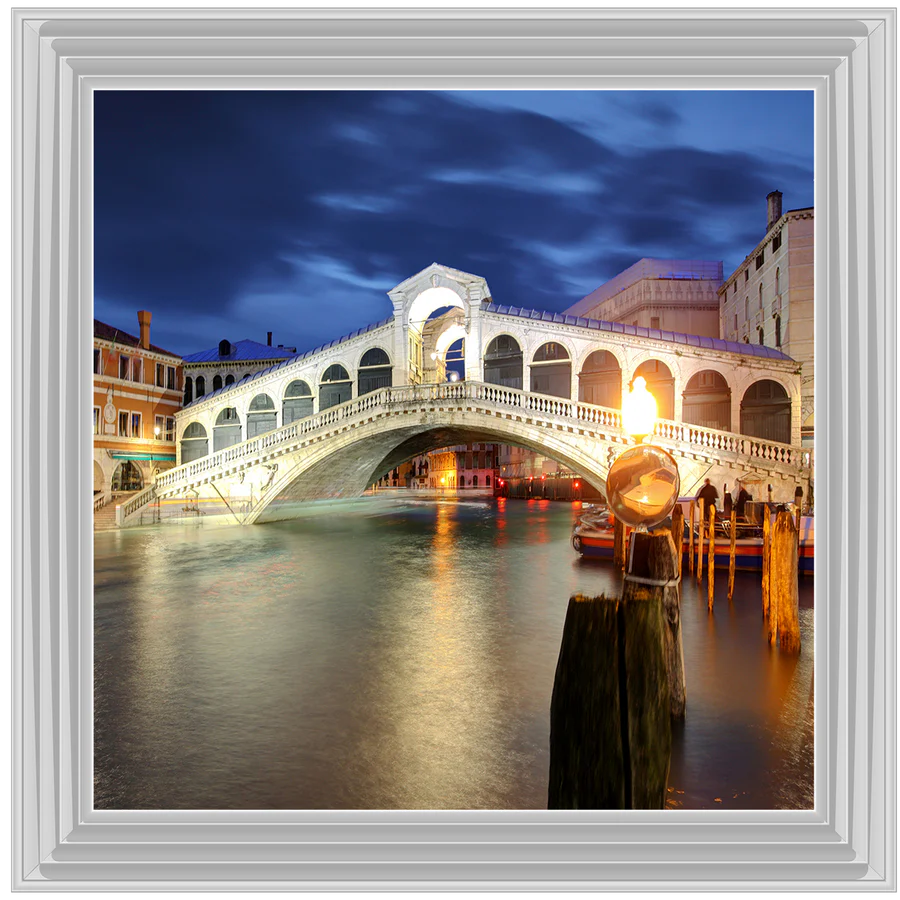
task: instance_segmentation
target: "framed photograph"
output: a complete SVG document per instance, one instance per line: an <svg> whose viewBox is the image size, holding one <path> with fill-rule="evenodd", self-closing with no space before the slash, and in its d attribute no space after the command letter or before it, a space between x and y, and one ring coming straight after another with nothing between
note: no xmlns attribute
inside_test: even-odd
<svg viewBox="0 0 900 900"><path fill-rule="evenodd" d="M896 890L896 10L18 10L14 12L14 890ZM153 145L153 121L139 99L164 92L333 92L334 98L371 91L398 103L404 92L494 92L531 98L523 107L532 113L543 92L726 91L810 92L815 184L805 209L784 211L814 246L815 494L819 555L815 565L814 679L810 662L795 681L806 693L796 710L810 709L805 771L815 770L801 800L758 804L667 802L664 809L497 808L495 791L447 784L447 799L392 788L362 798L329 767L316 808L294 808L296 771L268 784L263 770L279 766L278 747L317 733L308 754L329 754L327 736L342 727L358 727L357 747L377 760L391 755L391 741L371 739L364 723L331 721L325 699L338 690L325 672L300 687L323 703L268 696L265 685L249 686L222 664L230 649L230 624L216 631L220 663L203 668L210 632L153 607L141 613L154 627L104 640L101 669L94 669L97 634L92 496L98 479L146 501L144 469L152 469L160 499L176 498L177 514L201 514L204 502L219 502L248 527L279 516L268 489L284 503L314 496L302 479L279 481L278 454L262 452L254 464L269 480L247 476L247 507L233 508L214 480L221 476L244 484L245 466L214 454L383 388L391 352L428 370L389 318L349 337L384 331L387 350L361 343L351 378L339 358L316 370L310 393L296 381L279 385L279 410L247 400L246 431L211 403L195 422L179 416L180 397L204 411L202 398L242 379L278 379L269 332L270 366L222 384L203 371L202 352L184 372L178 355L150 343L150 314L138 311L139 337L96 325L98 218L112 165L127 173L130 154ZM180 717L210 718L199 705L185 711L169 689L170 707L136 710L128 678L178 679L181 657L202 660L189 677L209 677L209 698L223 690L248 691L251 768L218 772L207 741L179 732L178 767L164 789L133 763L158 752L153 743L134 751L134 738L152 725L160 736ZM453 321L434 346L443 355L488 313L520 317L483 280L442 259L396 286L385 284L396 314L410 317L409 298L435 292L421 321L448 304ZM762 281L758 310L738 315L709 347L743 355L748 373L762 354L799 396L802 378L781 347L779 271L764 317ZM574 400L578 335L546 344L532 357L530 390ZM432 356L438 377L432 399L483 400L473 394L486 370L465 356ZM137 388L125 409L96 394L105 351L114 377L173 394L175 408L143 409ZM126 572L111 569L103 577L143 579L145 605L166 579L172 549L144 544ZM407 666L399 648L386 654L382 688L453 657L452 633L441 630L428 658ZM242 580L294 578L222 544L203 547ZM566 451L562 427L518 416L524 444ZM461 770L489 785L496 752L487 733L477 755L461 744ZM322 194L320 208L391 214L363 193ZM351 450L322 497L367 486ZM787 409L784 432L803 466L801 440L812 435L813 416ZM168 495L156 461L195 465L197 478ZM308 728L280 736L267 711L278 704L310 719ZM575 332L601 326L586 300L555 321ZM433 710L434 673L416 684L420 701L407 715L409 728ZM127 257L160 292L153 255L179 252L173 244ZM223 610L196 572L181 582L197 592L204 616ZM475 446L474 474L458 486L480 487L498 474ZM664 322L631 323L629 334L676 341ZM581 190L571 173L553 173L546 192ZM241 628L276 621L261 605L243 615ZM189 119L189 104L158 105L153 115ZM390 566L369 555L359 571L392 578ZM782 218L781 193L768 197L768 229ZM360 616L379 615L359 578ZM123 249L148 231L121 228L115 238ZM110 471L99 471L94 446L103 435ZM106 140L118 119L131 137L116 146ZM129 437L150 435L140 454L126 452ZM334 421L334 436L373 419ZM451 191L475 175L446 170ZM650 222L653 193L634 190ZM159 164L178 178L177 148ZM791 128L760 111L759 128ZM763 268L762 252L741 264L750 273ZM386 478L404 455L383 457ZM700 463L684 463L701 490ZM104 743L129 716L132 730ZM729 272L715 275L728 302ZM121 525L134 509L123 503L115 513ZM485 136L465 129L459 147ZM361 125L349 140L372 141ZM409 633L409 622L392 624L396 636ZM131 744L131 767L116 747ZM418 756L390 761L414 769ZM246 802L217 802L224 791Z"/></svg>

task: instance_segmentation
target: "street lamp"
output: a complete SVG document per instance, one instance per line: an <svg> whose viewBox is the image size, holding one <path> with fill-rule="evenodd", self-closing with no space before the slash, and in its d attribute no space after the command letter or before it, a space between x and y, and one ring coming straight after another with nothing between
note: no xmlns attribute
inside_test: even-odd
<svg viewBox="0 0 900 900"><path fill-rule="evenodd" d="M160 425L159 427L158 425L154 427L154 434L156 439L160 439L159 438L161 431Z"/></svg>
<svg viewBox="0 0 900 900"><path fill-rule="evenodd" d="M656 400L646 388L645 378L638 376L634 381L630 392L623 402L622 420L623 428L636 442L636 446L626 449L611 465L607 479L607 502L613 515L630 527L643 530L662 521L673 509L680 491L680 477L677 464L673 457L664 450L643 441L654 429L657 413Z"/></svg>

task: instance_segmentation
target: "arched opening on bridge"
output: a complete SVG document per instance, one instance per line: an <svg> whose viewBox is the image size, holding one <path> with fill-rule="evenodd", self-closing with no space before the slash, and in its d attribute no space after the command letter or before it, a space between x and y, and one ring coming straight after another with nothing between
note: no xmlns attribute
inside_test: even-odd
<svg viewBox="0 0 900 900"><path fill-rule="evenodd" d="M484 356L484 381L488 383L521 390L523 386L523 353L517 341L511 335L499 335L489 343Z"/></svg>
<svg viewBox="0 0 900 900"><path fill-rule="evenodd" d="M445 329L436 337L433 356L435 371L434 380L439 383L443 382L449 379L460 381L465 380L465 337L466 333L464 324L460 321L448 320L452 322L448 327L441 323Z"/></svg>
<svg viewBox="0 0 900 900"><path fill-rule="evenodd" d="M103 470L96 460L93 463L93 490L94 494L102 492L105 487L105 482Z"/></svg>
<svg viewBox="0 0 900 900"><path fill-rule="evenodd" d="M791 440L791 402L783 386L773 380L760 380L751 385L745 392L741 404L741 434L789 444Z"/></svg>
<svg viewBox="0 0 900 900"><path fill-rule="evenodd" d="M235 383L235 378L233 374L228 374L225 378L224 382L225 388Z"/></svg>
<svg viewBox="0 0 900 900"><path fill-rule="evenodd" d="M674 378L666 364L658 360L651 359L644 362L635 369L634 377L643 376L646 381L648 390L656 400L657 404L658 418L674 420Z"/></svg>
<svg viewBox="0 0 900 900"><path fill-rule="evenodd" d="M187 463L208 455L208 438L206 430L203 425L198 422L192 422L185 429L182 435L181 446L181 464Z"/></svg>
<svg viewBox="0 0 900 900"><path fill-rule="evenodd" d="M119 464L114 471L112 478L112 492L129 492L142 490L144 485L143 477L139 467L132 460L128 460Z"/></svg>
<svg viewBox="0 0 900 900"><path fill-rule="evenodd" d="M197 376L195 383L195 390L197 399L205 395L205 380L203 376Z"/></svg>
<svg viewBox="0 0 900 900"><path fill-rule="evenodd" d="M346 369L341 364L333 364L326 369L319 386L319 408L320 412L351 399L352 389L352 382Z"/></svg>
<svg viewBox="0 0 900 900"><path fill-rule="evenodd" d="M530 369L530 387L531 391L543 394L567 399L571 399L571 361L567 349L560 343L551 341L544 344L535 352Z"/></svg>
<svg viewBox="0 0 900 900"><path fill-rule="evenodd" d="M291 382L286 389L283 400L283 413L282 420L284 426L294 421L305 418L313 413L313 399L311 389L307 382L298 379Z"/></svg>
<svg viewBox="0 0 900 900"><path fill-rule="evenodd" d="M223 383L221 375L216 374L213 379L213 391L219 390L223 387Z"/></svg>
<svg viewBox="0 0 900 900"><path fill-rule="evenodd" d="M725 379L720 373L710 370L705 370L695 374L689 381L683 393L683 414L682 418L685 423L727 431L731 431L731 391Z"/></svg>
<svg viewBox="0 0 900 900"><path fill-rule="evenodd" d="M185 378L184 397L184 405L191 403L193 399L193 380L190 376Z"/></svg>
<svg viewBox="0 0 900 900"><path fill-rule="evenodd" d="M255 396L248 407L247 422L247 439L272 431L277 427L277 415L274 403L267 394L262 393Z"/></svg>
<svg viewBox="0 0 900 900"><path fill-rule="evenodd" d="M358 396L386 387L392 387L392 366L387 352L381 348L371 348L364 353L359 363L358 376Z"/></svg>
<svg viewBox="0 0 900 900"><path fill-rule="evenodd" d="M220 412L217 418L213 432L213 451L217 452L235 444L240 443L242 439L241 432L241 425L237 410L233 407L227 407Z"/></svg>
<svg viewBox="0 0 900 900"><path fill-rule="evenodd" d="M606 350L598 350L591 353L586 360L579 375L579 401L609 408L620 409L622 398L622 372L616 357Z"/></svg>

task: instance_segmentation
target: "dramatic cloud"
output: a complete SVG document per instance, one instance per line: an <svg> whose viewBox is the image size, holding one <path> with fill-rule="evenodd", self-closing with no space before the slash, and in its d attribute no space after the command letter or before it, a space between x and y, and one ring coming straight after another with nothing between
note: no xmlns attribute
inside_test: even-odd
<svg viewBox="0 0 900 900"><path fill-rule="evenodd" d="M138 308L153 311L153 342L184 354L207 348L224 338L263 340L270 329L278 342L305 350L390 314L386 291L434 261L485 276L497 302L561 311L643 256L724 260L728 273L751 251L765 230L765 194L782 189L787 209L812 205L812 95L786 92L717 94L672 92L104 92L95 93L95 315L108 323L134 331ZM771 123L794 123L780 132Z"/></svg>

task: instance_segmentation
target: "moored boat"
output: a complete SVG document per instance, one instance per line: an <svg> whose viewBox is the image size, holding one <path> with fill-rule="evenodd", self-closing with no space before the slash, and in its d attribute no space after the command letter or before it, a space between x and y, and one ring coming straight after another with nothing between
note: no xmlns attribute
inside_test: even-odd
<svg viewBox="0 0 900 900"><path fill-rule="evenodd" d="M614 537L614 527L612 518L606 508L593 506L586 509L579 518L573 530L572 541L574 549L584 557L606 559L613 559ZM761 526L745 522L739 522L735 539L735 566L736 570L761 571L763 539ZM804 516L801 520L798 568L801 574L813 575L814 566L814 517ZM728 569L730 559L730 520L719 520L716 524L716 538L715 567ZM687 556L689 545L688 524L686 520L682 548L683 556ZM698 534L695 524L694 548L696 553ZM708 554L708 542L704 540L704 552ZM689 504L691 500L682 498L679 502Z"/></svg>

